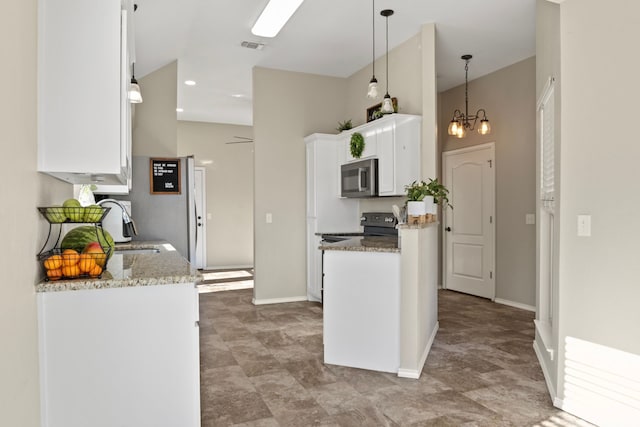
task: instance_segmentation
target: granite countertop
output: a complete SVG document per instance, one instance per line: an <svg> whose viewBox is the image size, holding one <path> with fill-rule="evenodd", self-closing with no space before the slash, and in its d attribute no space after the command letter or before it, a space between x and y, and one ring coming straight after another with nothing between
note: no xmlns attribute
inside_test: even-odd
<svg viewBox="0 0 640 427"><path fill-rule="evenodd" d="M382 252L399 253L400 251L398 237L396 236L358 236L350 239L334 243L325 243L318 247L322 250L348 251L371 252Z"/></svg>
<svg viewBox="0 0 640 427"><path fill-rule="evenodd" d="M70 280L44 281L36 284L36 292L46 292L127 287L160 285L182 283L196 283L202 281L202 275L184 258L179 254L171 244L163 241L136 241L128 243L116 244L116 250L155 248L159 250L159 253L113 254L107 263L107 269L102 274L101 278L94 279L90 278L81 278Z"/></svg>

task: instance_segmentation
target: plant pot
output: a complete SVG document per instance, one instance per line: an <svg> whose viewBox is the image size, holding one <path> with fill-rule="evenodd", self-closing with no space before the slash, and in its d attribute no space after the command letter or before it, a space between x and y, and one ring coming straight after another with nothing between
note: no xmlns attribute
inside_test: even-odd
<svg viewBox="0 0 640 427"><path fill-rule="evenodd" d="M427 205L423 202L425 201L411 201L407 202L407 211L408 215L415 216L419 216L424 215L428 212L427 209Z"/></svg>

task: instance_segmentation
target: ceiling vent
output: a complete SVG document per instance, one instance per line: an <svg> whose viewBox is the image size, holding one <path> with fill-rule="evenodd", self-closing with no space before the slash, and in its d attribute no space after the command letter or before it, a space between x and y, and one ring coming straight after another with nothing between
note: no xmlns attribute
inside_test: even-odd
<svg viewBox="0 0 640 427"><path fill-rule="evenodd" d="M247 48L257 50L261 50L263 49L265 45L262 43L257 42L243 41L241 44L241 46Z"/></svg>

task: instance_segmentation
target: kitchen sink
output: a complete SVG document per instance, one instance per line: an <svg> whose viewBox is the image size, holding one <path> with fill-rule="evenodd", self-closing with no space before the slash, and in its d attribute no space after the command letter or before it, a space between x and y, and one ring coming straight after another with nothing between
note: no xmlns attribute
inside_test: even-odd
<svg viewBox="0 0 640 427"><path fill-rule="evenodd" d="M129 255L138 254L156 254L160 252L159 248L155 248L151 247L152 248L126 248L128 249L121 248L117 248L114 250L114 254L125 254Z"/></svg>

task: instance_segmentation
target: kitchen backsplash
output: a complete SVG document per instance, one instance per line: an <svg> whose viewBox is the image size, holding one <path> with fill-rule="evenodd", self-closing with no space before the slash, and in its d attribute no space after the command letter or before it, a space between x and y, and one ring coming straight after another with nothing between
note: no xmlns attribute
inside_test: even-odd
<svg viewBox="0 0 640 427"><path fill-rule="evenodd" d="M392 207L394 204L402 208L406 201L406 197L402 196L396 197L367 198L360 199L360 214L363 212L392 212Z"/></svg>

